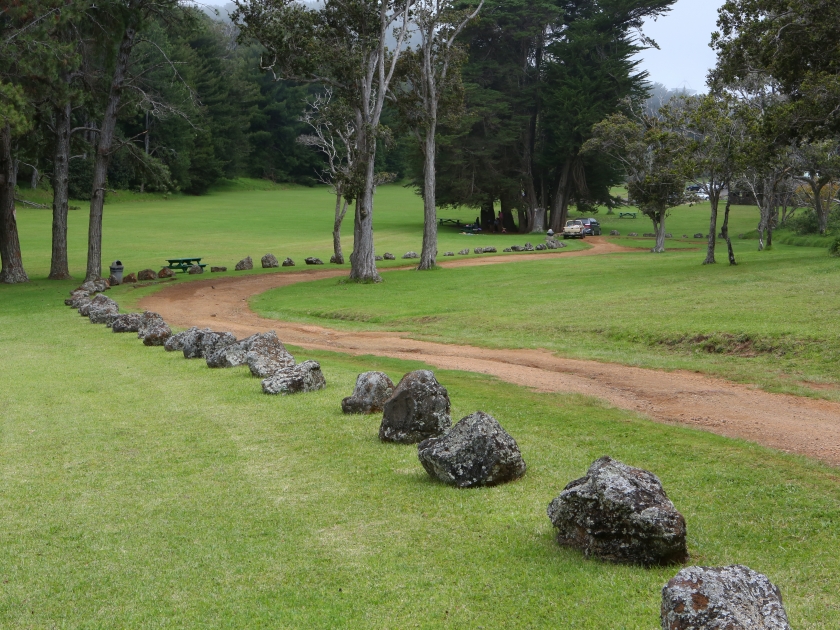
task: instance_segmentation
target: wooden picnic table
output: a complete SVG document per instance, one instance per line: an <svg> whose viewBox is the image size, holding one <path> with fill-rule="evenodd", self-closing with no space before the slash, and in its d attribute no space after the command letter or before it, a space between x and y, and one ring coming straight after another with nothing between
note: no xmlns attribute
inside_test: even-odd
<svg viewBox="0 0 840 630"><path fill-rule="evenodd" d="M461 221L458 219L455 220L451 219L445 219L441 218L440 220L439 218L439 225L443 226L444 225L452 225L461 226Z"/></svg>
<svg viewBox="0 0 840 630"><path fill-rule="evenodd" d="M187 258L183 258L167 259L169 269L178 269L186 273L191 267L196 266L203 268L207 266L206 264L202 264L199 262L203 259L199 257L191 257Z"/></svg>
<svg viewBox="0 0 840 630"><path fill-rule="evenodd" d="M619 219L629 218L636 219L637 217L637 213L635 212L626 212L622 213L619 213Z"/></svg>

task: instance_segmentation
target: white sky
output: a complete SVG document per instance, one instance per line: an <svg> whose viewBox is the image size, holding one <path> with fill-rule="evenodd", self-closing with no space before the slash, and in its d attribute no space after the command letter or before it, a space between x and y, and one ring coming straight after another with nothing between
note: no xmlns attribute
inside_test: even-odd
<svg viewBox="0 0 840 630"><path fill-rule="evenodd" d="M660 50L650 49L641 53L642 63L639 68L649 71L651 81L661 83L670 89L685 88L700 92L706 92L706 75L709 69L715 65L715 52L708 46L712 33L716 28L717 9L723 4L723 0L678 0L670 12L655 22L647 22L643 29L646 35L653 38L660 46Z"/></svg>

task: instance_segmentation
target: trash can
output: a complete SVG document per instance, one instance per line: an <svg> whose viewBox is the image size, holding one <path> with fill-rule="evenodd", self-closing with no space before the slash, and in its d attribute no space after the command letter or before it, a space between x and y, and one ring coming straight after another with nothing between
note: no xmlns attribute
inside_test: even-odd
<svg viewBox="0 0 840 630"><path fill-rule="evenodd" d="M124 267L121 261L117 260L112 262L110 266L110 275L116 279L118 285L122 283Z"/></svg>

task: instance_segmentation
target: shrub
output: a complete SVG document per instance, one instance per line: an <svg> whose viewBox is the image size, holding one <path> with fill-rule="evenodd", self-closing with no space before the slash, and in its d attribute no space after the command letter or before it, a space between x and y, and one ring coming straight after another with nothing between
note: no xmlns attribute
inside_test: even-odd
<svg viewBox="0 0 840 630"><path fill-rule="evenodd" d="M829 247L829 255L833 257L840 257L840 237L836 237L833 241Z"/></svg>

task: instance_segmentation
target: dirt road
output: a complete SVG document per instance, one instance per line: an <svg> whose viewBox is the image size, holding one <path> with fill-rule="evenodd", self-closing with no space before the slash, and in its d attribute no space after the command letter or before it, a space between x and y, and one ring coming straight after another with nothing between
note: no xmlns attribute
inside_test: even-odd
<svg viewBox="0 0 840 630"><path fill-rule="evenodd" d="M416 360L441 368L490 374L504 381L546 392L574 392L603 399L618 407L636 411L658 421L694 426L722 435L747 439L779 450L806 455L840 467L840 404L768 392L724 380L685 371L667 372L592 361L559 358L543 350L503 350L417 341L395 332L344 332L317 326L283 322L261 318L249 309L248 298L271 289L296 283L347 275L346 268L313 268L297 272L221 278L173 285L140 301L141 308L158 312L174 326L197 326L229 331L241 336L274 329L284 342L304 348L335 351L357 355L366 354ZM464 259L442 263L453 267L483 265L549 258L613 254L629 250L596 238L588 240L594 247L588 250L517 257L503 256Z"/></svg>

